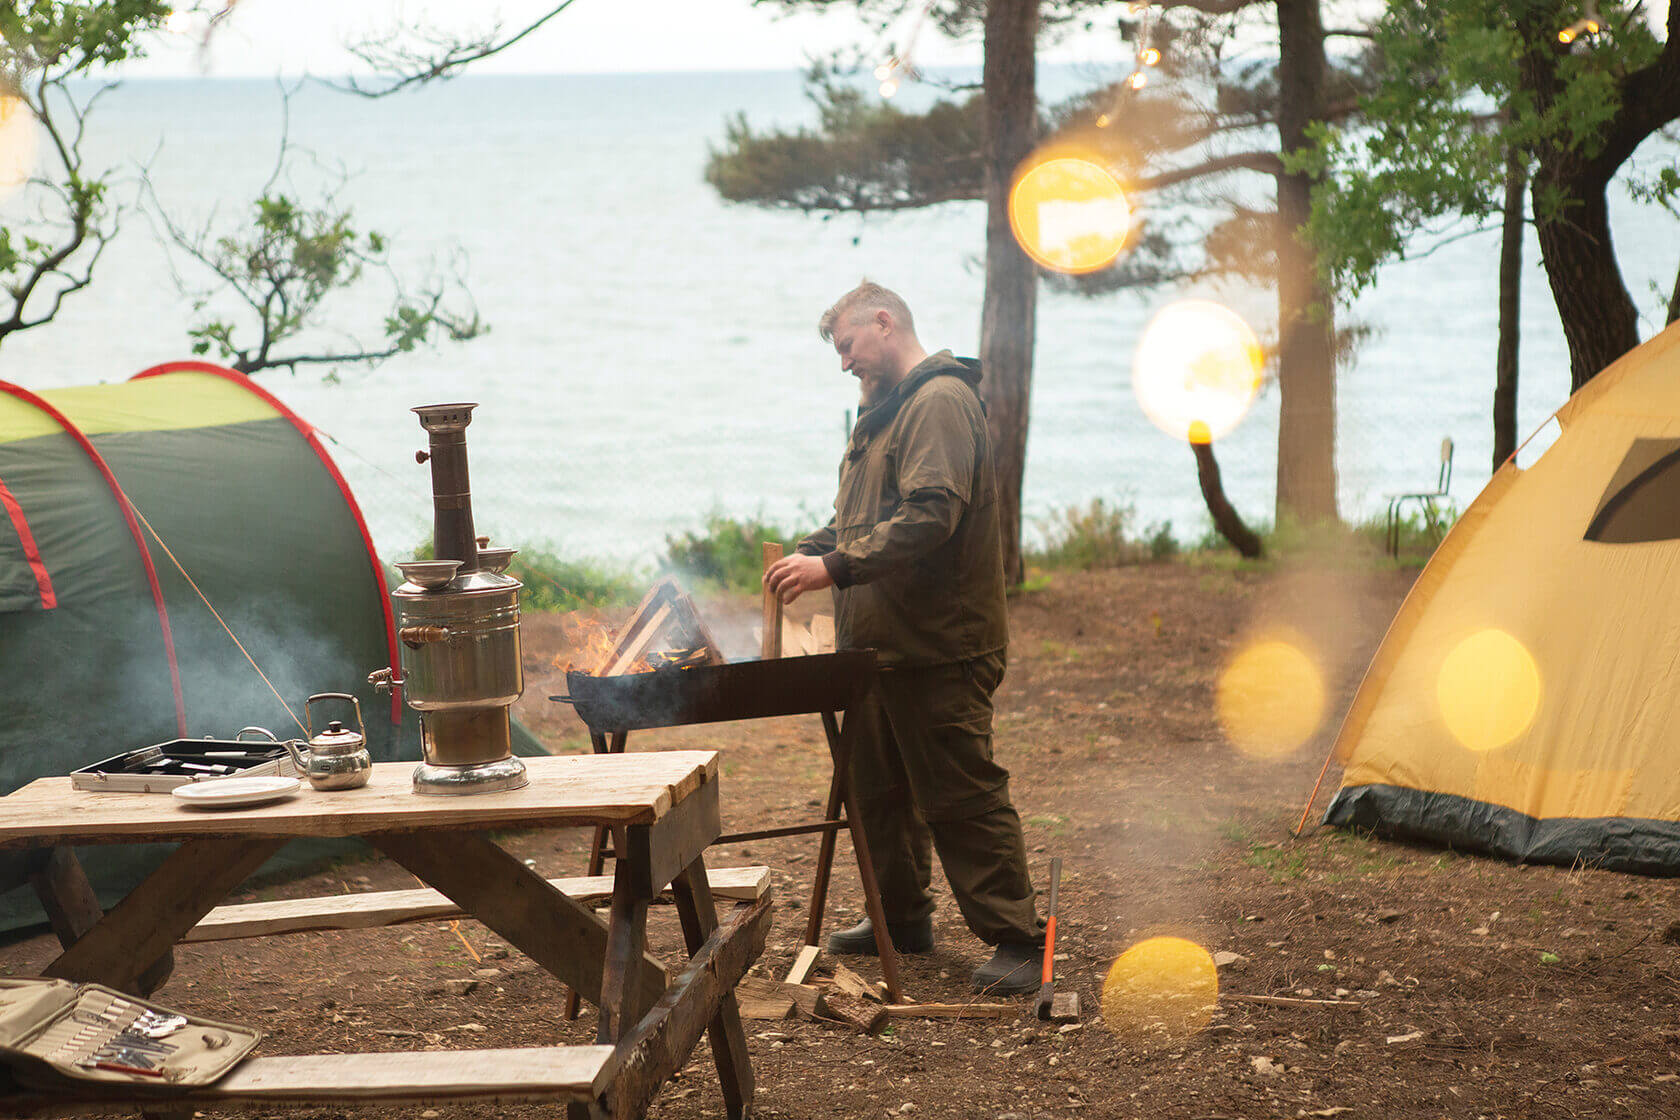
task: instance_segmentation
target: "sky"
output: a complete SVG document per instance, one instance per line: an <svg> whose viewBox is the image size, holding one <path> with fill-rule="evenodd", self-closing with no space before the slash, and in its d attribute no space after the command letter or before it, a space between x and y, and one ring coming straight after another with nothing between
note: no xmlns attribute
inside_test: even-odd
<svg viewBox="0 0 1680 1120"><path fill-rule="evenodd" d="M797 69L834 49L869 42L872 36L848 4L824 13L778 14L779 8L743 0L573 0L572 5L527 40L476 67L481 73L562 73ZM240 0L201 57L198 34L162 35L145 60L123 67L124 76L272 76L278 73L336 75L358 69L342 44L406 21L422 20L449 30L472 31L494 26L498 13L503 26L514 29L552 7L555 0L428 0ZM977 35L965 42L947 41L930 28L917 37L915 59L922 66L979 64L981 51ZM1055 46L1040 54L1045 61L1110 61L1124 53L1110 30ZM913 20L909 16L894 28L897 38L907 38ZM202 10L216 11L222 0L197 0ZM192 26L205 26L201 15Z"/></svg>

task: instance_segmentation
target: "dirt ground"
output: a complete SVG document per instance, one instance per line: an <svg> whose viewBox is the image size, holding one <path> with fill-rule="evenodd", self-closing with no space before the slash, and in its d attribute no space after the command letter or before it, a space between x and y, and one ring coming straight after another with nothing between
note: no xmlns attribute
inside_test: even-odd
<svg viewBox="0 0 1680 1120"><path fill-rule="evenodd" d="M1069 1029L1021 1020L900 1022L877 1038L810 1021L748 1022L760 1118L894 1117L1029 1120L1056 1118L1494 1118L1680 1115L1680 884L1586 869L1530 867L1319 830L1296 842L1289 838L1356 680L1415 573L1346 561L1257 573L1181 564L1059 575L1013 601L1011 669L998 698L997 755L1010 768L1036 876L1042 884L1051 855L1063 856L1059 986L1081 994L1086 1018ZM559 984L468 922L182 947L162 1003L263 1026L265 1053L513 1046L588 1038L591 1022L563 1023ZM1250 760L1227 745L1213 713L1218 669L1249 638L1283 624L1301 630L1329 660L1331 705L1319 736L1283 761ZM630 750L679 745L722 750L726 830L812 820L830 773L817 718L632 734ZM1204 1030L1157 1045L1108 1030L1100 1014L1102 978L1119 952L1157 933L1183 937L1221 955L1220 994L1338 1000L1356 1007L1264 1004L1224 997ZM805 837L712 850L713 867L762 862L774 869L777 906L770 944L753 971L778 978L791 962L802 928L817 840ZM583 729L567 706L551 702L566 655L558 618L527 618L525 720L560 753L588 751ZM921 1002L968 1000L967 975L986 955L943 895L935 953L904 960L907 991ZM704 1041L687 1070L661 1093L650 1115L671 1120L722 1116L716 1078ZM413 886L393 864L369 860L251 893L266 898ZM581 873L587 838L578 832L511 836L509 846L549 875ZM701 604L736 653L746 655L757 601L741 596ZM828 928L855 921L862 910L843 841ZM54 951L39 938L0 948L6 972L35 973ZM445 1109L446 1116L552 1118L558 1107ZM656 951L681 946L674 914L662 907L648 921ZM436 1111L393 1109L343 1115L436 1116ZM476 989L455 995L445 981L477 979ZM875 979L872 959L852 967Z"/></svg>

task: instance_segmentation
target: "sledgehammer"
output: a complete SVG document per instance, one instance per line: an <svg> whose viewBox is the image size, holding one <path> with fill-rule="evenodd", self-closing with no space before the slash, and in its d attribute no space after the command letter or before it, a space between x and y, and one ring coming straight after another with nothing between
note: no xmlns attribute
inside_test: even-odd
<svg viewBox="0 0 1680 1120"><path fill-rule="evenodd" d="M1061 1022L1079 1019L1079 1001L1077 993L1069 992L1057 995L1054 990L1054 961L1061 857L1052 857L1051 878L1040 990L1035 1005L1036 1016L1040 1020Z"/></svg>

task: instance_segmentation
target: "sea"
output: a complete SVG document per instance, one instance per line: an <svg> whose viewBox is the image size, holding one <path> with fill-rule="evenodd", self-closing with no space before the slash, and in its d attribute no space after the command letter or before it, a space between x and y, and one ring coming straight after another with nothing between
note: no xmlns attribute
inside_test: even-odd
<svg viewBox="0 0 1680 1120"><path fill-rule="evenodd" d="M0 376L37 390L124 379L157 363L189 357L195 295L211 278L162 235L164 222L214 238L238 231L267 182L305 202L332 188L360 228L385 235L400 282L415 291L435 273L459 271L488 334L382 363L265 371L258 380L322 431L388 559L404 559L430 532L429 476L413 455L426 444L410 406L463 400L479 403L467 436L478 529L503 543L650 571L671 535L699 529L711 515L758 516L797 532L826 520L857 387L814 328L820 312L865 276L905 295L927 347L977 352L983 280L984 205L971 201L871 217L815 215L723 203L702 177L706 161L737 114L756 127L815 125L816 112L796 71L555 76L471 76L373 101L311 83L216 79L130 80L101 98L86 116L88 166L115 169L111 198L124 207L121 226L86 290L69 295L53 323L9 338L0 349ZM1457 444L1450 493L1462 508L1489 478L1496 335L1498 233L1445 228L1340 314L1371 332L1338 379L1337 494L1345 518L1380 517L1390 492L1433 488L1443 436ZM1191 287L1093 297L1041 291L1024 500L1027 539L1041 540L1059 512L1100 499L1188 543L1209 531L1190 449L1150 424L1131 393L1132 355L1149 316L1180 297L1218 298L1268 334L1275 305L1269 291ZM1680 259L1680 219L1615 187L1611 204L1618 252L1645 338L1658 331ZM1536 429L1568 396L1569 360L1532 236L1523 267L1520 428ZM1243 422L1215 445L1229 497L1250 522L1270 521L1274 505L1278 390L1268 383ZM389 276L369 268L352 289L331 297L299 348L376 346L390 297ZM1089 67L1046 67L1041 79L1047 99L1117 75ZM1635 157L1638 170L1674 163L1680 146L1660 141ZM900 96L913 107L945 92L912 84ZM282 135L291 147L288 169L274 179ZM24 201L15 197L0 213L14 220ZM210 308L238 312L224 294Z"/></svg>

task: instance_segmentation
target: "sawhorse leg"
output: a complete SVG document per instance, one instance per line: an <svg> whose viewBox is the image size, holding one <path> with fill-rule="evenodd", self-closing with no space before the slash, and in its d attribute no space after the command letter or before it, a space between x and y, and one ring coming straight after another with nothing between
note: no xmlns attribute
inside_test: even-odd
<svg viewBox="0 0 1680 1120"><path fill-rule="evenodd" d="M853 844L866 911L872 925L889 1002L902 1002L896 954L888 931L872 860L848 777L853 720L848 717L844 731L833 712L823 712L822 719L833 762L833 770L825 820L834 820L842 805ZM830 830L823 833L805 934L805 941L787 978L789 983L803 983L820 952L820 936L836 842L836 831Z"/></svg>

